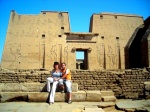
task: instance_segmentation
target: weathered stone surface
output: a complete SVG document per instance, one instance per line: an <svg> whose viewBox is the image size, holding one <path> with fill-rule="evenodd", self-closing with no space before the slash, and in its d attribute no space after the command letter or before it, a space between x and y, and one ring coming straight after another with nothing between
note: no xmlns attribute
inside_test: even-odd
<svg viewBox="0 0 150 112"><path fill-rule="evenodd" d="M96 105L100 108L103 108L115 106L115 102L101 102L103 103Z"/></svg>
<svg viewBox="0 0 150 112"><path fill-rule="evenodd" d="M147 81L148 83L149 79L149 71L148 73L146 72L142 69L143 71L138 70L135 72L139 74L135 75L132 75L132 70L131 70L126 73L125 74L125 70L122 70L123 73L120 76L119 72L115 71L112 72L107 70L101 71L103 72L98 71L86 70L85 71L79 70L81 71L76 70L72 71L72 79L73 83L72 84L72 88L73 92L78 90L75 89L84 90L104 90L107 92L102 91L101 94L102 92L101 96L110 95L114 94L112 92L108 93L107 90L111 88L117 98L137 98L144 95L144 82ZM24 72L15 72L15 74L10 74L6 72L7 73L4 72L0 73L0 91L3 92L18 92L38 92L42 91L43 92L47 92L46 87L46 75L43 73L46 71L41 71L43 72L38 75L33 76L29 71L26 71L26 74L30 74L25 76L20 74L25 74ZM145 91L146 98L149 98L150 95L149 91ZM27 82L18 82L21 80L25 80ZM35 83L33 79L39 80ZM41 77L43 77L43 82L41 82ZM73 85L79 84L78 87L77 87ZM28 80L33 82L31 82L29 83ZM36 73L39 71L35 71ZM119 85L117 84L118 82L119 84ZM33 91L32 89L33 87Z"/></svg>
<svg viewBox="0 0 150 112"><path fill-rule="evenodd" d="M114 96L102 96L102 101L105 102L109 102L114 101L112 102L116 101L116 97Z"/></svg>
<svg viewBox="0 0 150 112"><path fill-rule="evenodd" d="M39 92L43 90L43 89L46 84L42 83L22 83L21 82L22 92Z"/></svg>
<svg viewBox="0 0 150 112"><path fill-rule="evenodd" d="M0 92L0 102L14 101L27 101L27 97L28 93L26 92Z"/></svg>
<svg viewBox="0 0 150 112"><path fill-rule="evenodd" d="M5 43L4 51L3 53L1 66L5 68L16 69L37 69L44 68L49 70L53 69L52 63L57 60L63 60L67 62L67 66L73 69L76 69L76 56L74 52L79 49L87 50L89 59L88 58L83 61L84 65L88 66L88 68L92 70L105 69L119 69L118 68L125 69L125 59L128 59L127 55L123 52L126 45L130 47L131 44L136 37L131 38L131 36L137 27L143 24L143 19L141 16L124 14L117 14L109 13L93 14L91 18L90 27L90 32L86 33L79 33L71 32L69 20L68 12L59 12L43 11L39 14L33 15L24 15L18 14L14 11L12 11L10 16L9 27L7 31L8 32ZM104 45L101 44L102 42L96 38L105 39ZM49 26L52 26L51 32L51 36L46 32L49 32ZM109 31L107 26L105 22L110 25L111 31ZM106 33L109 38L105 38L105 35L99 35ZM117 34L111 32L118 32L119 37L115 37ZM133 19L137 23L133 25ZM24 23L24 29L20 29ZM120 56L120 59L118 61L117 56ZM116 47L119 43L118 50ZM105 46L109 46L106 50ZM82 68L87 70L87 67ZM124 40L122 41L115 41L117 40ZM57 22L61 20L61 23ZM21 24L15 24L19 22ZM93 56L95 58L89 58ZM44 62L43 59L47 59ZM88 59L88 65L86 64ZM40 20L42 16L42 21ZM43 45L41 43L44 41ZM41 54L44 52L46 54ZM16 55L16 58L13 56ZM106 59L102 57L106 57Z"/></svg>
<svg viewBox="0 0 150 112"><path fill-rule="evenodd" d="M44 102L48 101L49 93L47 92L32 92L28 93L28 101L31 102Z"/></svg>
<svg viewBox="0 0 150 112"><path fill-rule="evenodd" d="M142 109L140 110L144 109L147 110L147 108L145 108L150 106L150 100L137 100L131 101L133 100L129 100L127 101L119 101L116 103L116 107L119 109L123 110L128 109L133 109L137 110Z"/></svg>
<svg viewBox="0 0 150 112"><path fill-rule="evenodd" d="M72 83L72 92L77 92L78 90L78 83Z"/></svg>
<svg viewBox="0 0 150 112"><path fill-rule="evenodd" d="M21 84L17 83L3 83L5 84L0 83L4 86L1 86L1 92L21 92L22 91L22 87Z"/></svg>
<svg viewBox="0 0 150 112"><path fill-rule="evenodd" d="M86 101L99 101L97 102L101 101L101 95L100 91L86 91Z"/></svg>
<svg viewBox="0 0 150 112"><path fill-rule="evenodd" d="M105 103L103 102L73 102L72 104L68 104L65 102L54 102L56 103L52 105L48 105L47 103L26 102L10 102L8 103L1 103L0 106L0 112L15 112L13 111L17 110L17 112L82 112L84 109L84 107L93 108L92 106L94 106L95 109L97 104L98 105L102 103ZM104 112L125 112L120 110L121 111L114 109L116 108L110 108L112 109L108 109ZM96 112L94 111L89 111L92 112ZM105 109L106 108L102 109L105 110Z"/></svg>
<svg viewBox="0 0 150 112"><path fill-rule="evenodd" d="M55 101L58 102L65 102L63 101L67 100L67 95L68 94L64 93L57 92L55 95Z"/></svg>
<svg viewBox="0 0 150 112"><path fill-rule="evenodd" d="M146 91L150 91L150 82L144 82L145 89Z"/></svg>
<svg viewBox="0 0 150 112"><path fill-rule="evenodd" d="M72 101L85 101L86 99L86 92L84 91L79 91L77 92L72 92Z"/></svg>
<svg viewBox="0 0 150 112"><path fill-rule="evenodd" d="M106 91L99 91L101 92L101 96L114 96L114 92L110 90L109 91L105 90Z"/></svg>
<svg viewBox="0 0 150 112"><path fill-rule="evenodd" d="M47 92L47 84L45 83L37 83L39 82L35 83L34 82L30 83L0 83L0 92L42 92L40 91L44 92ZM76 83L72 83L72 90L73 92L77 92L78 90L78 84ZM52 88L52 83L51 86Z"/></svg>
<svg viewBox="0 0 150 112"><path fill-rule="evenodd" d="M102 109L106 112L124 112L126 111L120 110L118 110L114 107L116 106L111 106L113 107L107 107Z"/></svg>
<svg viewBox="0 0 150 112"><path fill-rule="evenodd" d="M43 83L0 83L0 91L3 92L38 92L42 91L43 87L44 89L45 84Z"/></svg>
<svg viewBox="0 0 150 112"><path fill-rule="evenodd" d="M101 108L84 108L86 109L81 112L106 112Z"/></svg>
<svg viewBox="0 0 150 112"><path fill-rule="evenodd" d="M0 92L3 90L4 84L5 83L0 83Z"/></svg>
<svg viewBox="0 0 150 112"><path fill-rule="evenodd" d="M124 94L126 99L131 99L138 98L138 93L132 92L127 92L125 93Z"/></svg>
<svg viewBox="0 0 150 112"><path fill-rule="evenodd" d="M44 102L48 101L49 97L49 93L47 92L31 92L27 94L29 95L28 96L29 102ZM86 97L86 92L82 91L77 91L79 92L72 92L72 101L85 101ZM63 93L57 92L55 94L55 101L59 101L58 102L60 101L65 102L63 101L67 100L67 93Z"/></svg>
<svg viewBox="0 0 150 112"><path fill-rule="evenodd" d="M135 112L135 109L125 109L125 112Z"/></svg>

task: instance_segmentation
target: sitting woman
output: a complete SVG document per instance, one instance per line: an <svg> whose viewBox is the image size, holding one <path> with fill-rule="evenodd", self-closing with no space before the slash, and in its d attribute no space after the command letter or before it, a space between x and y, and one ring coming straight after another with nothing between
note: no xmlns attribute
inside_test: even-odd
<svg viewBox="0 0 150 112"><path fill-rule="evenodd" d="M53 104L54 102L54 100L55 92L59 82L60 77L61 79L62 74L60 69L59 68L59 63L58 62L54 62L53 68L54 66L54 68L51 73L52 77L48 77L47 80L47 91L50 92L51 91L49 99L50 97L49 101L49 104ZM50 83L53 83L52 90L51 90Z"/></svg>

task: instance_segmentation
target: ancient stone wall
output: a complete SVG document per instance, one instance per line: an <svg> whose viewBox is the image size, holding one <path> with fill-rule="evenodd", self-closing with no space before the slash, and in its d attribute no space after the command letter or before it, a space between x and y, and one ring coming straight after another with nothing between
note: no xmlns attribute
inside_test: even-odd
<svg viewBox="0 0 150 112"><path fill-rule="evenodd" d="M98 44L99 42L99 47L102 47L100 48L105 49L105 60L106 60L105 64L102 64L105 62L101 61L100 63L103 65L105 65L106 66L102 68L111 69L125 69L125 61L129 61L130 60L126 60L125 53L124 49L130 39L136 28L137 28L144 23L143 19L141 16L133 15L117 14L105 13L102 13L98 14L93 14L91 18L90 27L90 32L95 33L99 33ZM104 54L101 49L99 54L100 54L104 55Z"/></svg>
<svg viewBox="0 0 150 112"><path fill-rule="evenodd" d="M97 71L83 70L85 71L72 70L72 78L73 82L78 83L78 86L79 90L112 90L114 93L115 91L115 96L123 98L137 98L144 95L144 82L150 80L150 72L144 69L139 69L133 70L129 69L131 70L125 70L107 71ZM46 83L46 79L49 75L49 71L44 71L32 70L16 72L7 70L1 70L0 75L0 83L31 83L35 82Z"/></svg>
<svg viewBox="0 0 150 112"><path fill-rule="evenodd" d="M81 32L71 32L68 12L63 12L43 11L39 14L30 15L28 14L18 14L14 11L11 11L10 18L6 38L2 59L2 63L1 64L3 68L20 70L23 69L42 69L51 70L54 61L62 62L66 62L67 66L72 69L76 69L76 51L82 50L86 55L83 64L87 66L83 69L90 70L115 69L125 69L125 62L131 58L126 57L125 53L127 54L124 49L130 39L136 28L143 24L143 19L141 16L124 14L115 14L109 13L93 14L91 18L90 25L90 32L85 33ZM133 52L140 45L135 43L137 46L133 47ZM133 57L132 62L136 62ZM138 66L133 68L139 68Z"/></svg>
<svg viewBox="0 0 150 112"><path fill-rule="evenodd" d="M63 56L64 55L60 56L61 49L62 51L66 48L64 48L65 38L63 38L64 34L64 32L69 32L70 30L69 20L68 13L66 12L57 12L45 11L41 11L41 13L36 15L36 14L32 15L26 14L21 15L16 13L15 11L11 11L10 18L7 32L5 44L2 59L2 67L10 69L39 69L41 68L52 69L50 65L52 65L54 61L61 61L60 57L64 58L63 57Z"/></svg>

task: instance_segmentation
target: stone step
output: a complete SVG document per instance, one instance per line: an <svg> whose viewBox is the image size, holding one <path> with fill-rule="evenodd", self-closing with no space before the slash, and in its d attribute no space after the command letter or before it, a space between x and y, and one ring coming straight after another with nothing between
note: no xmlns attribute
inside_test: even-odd
<svg viewBox="0 0 150 112"><path fill-rule="evenodd" d="M101 91L101 96L114 96L114 92L112 90L108 90L108 92L106 89L105 91Z"/></svg>
<svg viewBox="0 0 150 112"><path fill-rule="evenodd" d="M116 97L114 96L102 96L102 101L105 102L115 102L116 101Z"/></svg>
<svg viewBox="0 0 150 112"><path fill-rule="evenodd" d="M47 92L0 92L0 102L18 101L22 101L37 102L47 102L49 98L49 93ZM76 92L72 92L72 101L78 102L79 100L79 102L82 101L86 101L86 92L84 91L80 91ZM67 100L67 94L65 93L56 92L55 97L55 101L58 102L63 102Z"/></svg>
<svg viewBox="0 0 150 112"><path fill-rule="evenodd" d="M47 92L0 92L0 102L17 101L21 101L38 102L47 102L49 98L49 93ZM72 92L72 101L76 102L85 101L98 102L105 101L103 102L107 101L105 102L111 101L115 101L115 96L105 96L101 97L101 95L100 91L79 91L77 92ZM55 97L55 101L58 102L63 102L67 100L67 93L64 93L56 92Z"/></svg>
<svg viewBox="0 0 150 112"><path fill-rule="evenodd" d="M37 93L28 93L28 101L31 102L44 102L48 101L49 97L49 93L45 93L41 92L43 93L39 93L35 92ZM72 92L72 101L85 101L86 97L86 92L84 91L79 91L77 92ZM67 95L68 94L64 93L57 92L55 95L55 101L58 102L63 102L67 100Z"/></svg>
<svg viewBox="0 0 150 112"><path fill-rule="evenodd" d="M101 101L101 92L99 91L86 91L86 101Z"/></svg>
<svg viewBox="0 0 150 112"><path fill-rule="evenodd" d="M40 83L36 82L38 83L0 83L0 92L47 92L47 84L45 83ZM76 83L72 83L72 90L73 92L77 92L78 90L78 84Z"/></svg>

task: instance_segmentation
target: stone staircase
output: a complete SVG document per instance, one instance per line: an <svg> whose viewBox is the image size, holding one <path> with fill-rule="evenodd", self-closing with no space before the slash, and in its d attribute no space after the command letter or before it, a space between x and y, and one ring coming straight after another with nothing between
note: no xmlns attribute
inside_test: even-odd
<svg viewBox="0 0 150 112"><path fill-rule="evenodd" d="M0 102L16 101L20 101L37 102L47 102L49 98L49 94L46 90L46 86L48 86L44 83L0 83ZM75 102L85 102L83 101L92 102L114 102L116 101L116 97L114 96L114 92L110 90L108 91L101 91L97 90L89 91L87 90L83 91L79 91L78 89L78 85L77 83L73 83L72 86L72 101ZM55 102L65 102L67 99L67 94L65 93L56 92L55 97Z"/></svg>

